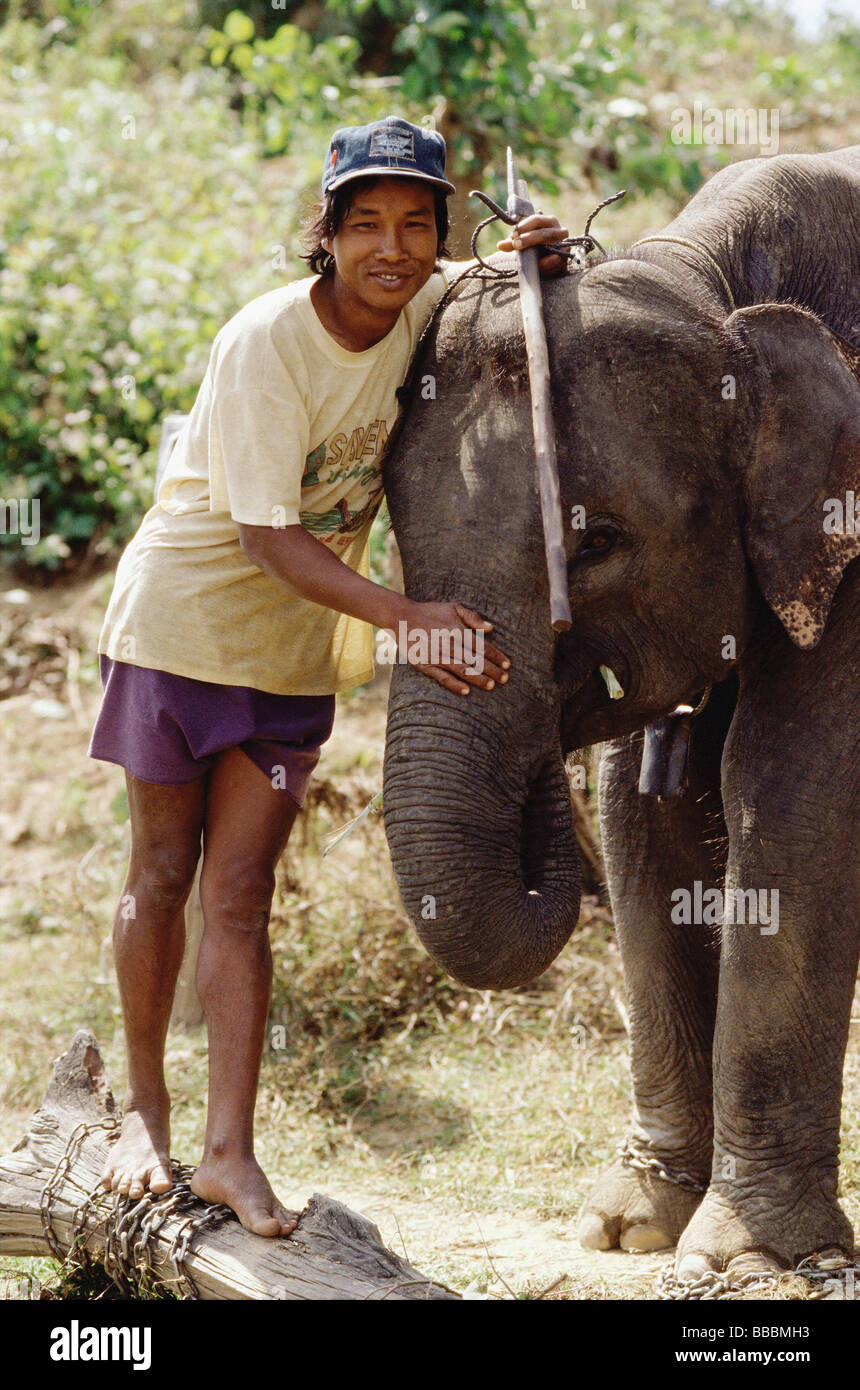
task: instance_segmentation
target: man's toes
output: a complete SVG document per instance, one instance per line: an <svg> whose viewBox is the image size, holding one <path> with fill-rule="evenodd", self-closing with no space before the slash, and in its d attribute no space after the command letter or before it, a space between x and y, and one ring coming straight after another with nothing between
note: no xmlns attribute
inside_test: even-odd
<svg viewBox="0 0 860 1390"><path fill-rule="evenodd" d="M263 1209L259 1209L248 1214L247 1219L241 1223L248 1229L257 1234L268 1237L278 1236L281 1224L278 1218Z"/></svg>
<svg viewBox="0 0 860 1390"><path fill-rule="evenodd" d="M280 1229L279 1234L283 1237L290 1235L296 1229L299 1219L299 1213L288 1211L279 1205L275 1209L275 1214L276 1218L280 1223Z"/></svg>
<svg viewBox="0 0 860 1390"><path fill-rule="evenodd" d="M168 1168L160 1164L153 1168L150 1176L149 1187L150 1191L158 1195L162 1194L168 1191L172 1188L172 1178Z"/></svg>
<svg viewBox="0 0 860 1390"><path fill-rule="evenodd" d="M129 1183L127 1194L131 1199L138 1199L142 1198L144 1191L144 1182L138 1177L133 1177Z"/></svg>

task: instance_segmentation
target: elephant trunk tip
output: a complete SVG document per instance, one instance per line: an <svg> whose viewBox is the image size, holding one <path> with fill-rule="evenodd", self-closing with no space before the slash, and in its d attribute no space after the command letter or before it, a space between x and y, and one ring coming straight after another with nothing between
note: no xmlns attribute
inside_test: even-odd
<svg viewBox="0 0 860 1390"><path fill-rule="evenodd" d="M431 924L413 916L422 943L436 963L458 984L477 990L506 990L528 985L545 973L570 939L579 919L580 894L578 880L568 885L569 892L559 891L559 884L551 894L530 889L525 894L519 929L512 935L508 929L499 930L499 922L490 916L474 922L469 933L460 930L451 935L438 931L438 924Z"/></svg>

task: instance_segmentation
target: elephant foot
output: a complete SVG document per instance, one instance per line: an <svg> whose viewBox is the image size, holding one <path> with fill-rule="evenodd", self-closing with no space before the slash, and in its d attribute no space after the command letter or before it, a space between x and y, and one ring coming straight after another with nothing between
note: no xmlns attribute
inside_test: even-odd
<svg viewBox="0 0 860 1390"><path fill-rule="evenodd" d="M851 1225L837 1204L823 1197L802 1193L791 1207L769 1201L762 1195L744 1200L733 1193L712 1186L705 1195L679 1240L675 1263L675 1275L680 1280L693 1281L709 1272L741 1274L750 1272L777 1273L793 1268L804 1258L814 1253L829 1257L841 1254L850 1261L853 1256L854 1238Z"/></svg>
<svg viewBox="0 0 860 1390"><path fill-rule="evenodd" d="M622 1158L617 1158L597 1179L580 1215L577 1234L581 1244L585 1249L606 1250L617 1248L633 1252L654 1251L674 1247L702 1198L703 1192L659 1176L656 1170L632 1166Z"/></svg>

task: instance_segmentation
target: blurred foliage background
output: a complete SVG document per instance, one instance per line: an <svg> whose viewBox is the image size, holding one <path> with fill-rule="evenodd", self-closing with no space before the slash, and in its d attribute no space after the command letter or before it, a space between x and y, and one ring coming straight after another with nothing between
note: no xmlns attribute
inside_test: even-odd
<svg viewBox="0 0 860 1390"><path fill-rule="evenodd" d="M15 534L0 534L0 554L35 580L107 562L150 504L161 419L169 411L191 408L216 330L248 299L305 272L298 258L301 222L316 196L322 160L332 129L392 112L437 126L449 142L456 254L464 254L476 216L467 194L476 185L500 195L505 145L511 143L532 189L576 231L595 202L622 186L631 192L595 229L602 240L626 241L664 224L716 167L759 149L672 143L672 109L693 104L778 109L781 150L835 148L858 139L860 27L834 17L815 43L799 39L785 13L754 0L590 0L584 8L542 0L309 0L249 0L243 9L214 0L0 0L0 498L40 500L41 540L23 547Z"/></svg>

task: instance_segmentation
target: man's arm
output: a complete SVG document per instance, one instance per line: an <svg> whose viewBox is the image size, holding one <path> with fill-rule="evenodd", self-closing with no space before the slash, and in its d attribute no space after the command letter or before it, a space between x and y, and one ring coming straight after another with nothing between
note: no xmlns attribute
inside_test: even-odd
<svg viewBox="0 0 860 1390"><path fill-rule="evenodd" d="M256 566L271 577L285 583L306 599L383 628L399 639L401 622L405 624L410 639L419 630L431 637L433 632L472 629L487 633L493 626L472 610L456 603L418 603L358 575L301 525L278 527L259 526L237 523L242 550ZM506 683L509 660L490 643L484 642L484 667L481 674L462 664L439 666L413 664L454 693L469 694L469 683L490 691L496 683ZM407 657L408 640L401 652Z"/></svg>

